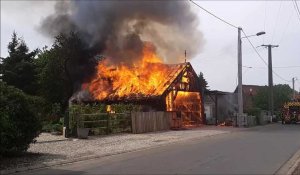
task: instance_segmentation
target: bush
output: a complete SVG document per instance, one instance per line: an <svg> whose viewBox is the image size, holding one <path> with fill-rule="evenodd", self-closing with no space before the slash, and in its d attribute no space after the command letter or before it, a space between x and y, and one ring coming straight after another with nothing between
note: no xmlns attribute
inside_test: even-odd
<svg viewBox="0 0 300 175"><path fill-rule="evenodd" d="M93 104L72 104L69 108L69 127L71 131L72 135L76 135L76 131L77 127L83 127L83 123L80 121L89 121L102 120L106 120L108 116L106 109L107 105L99 103L95 103ZM111 105L111 109L116 113L127 113L133 111L138 111L140 110L140 106L132 104L123 104L119 103L121 104L113 104ZM92 127L96 124L91 123L89 124L84 125L84 127ZM98 115L88 115L83 117L82 114L100 114ZM114 115L109 117L112 119L116 118L117 115ZM97 125L99 125L98 122Z"/></svg>
<svg viewBox="0 0 300 175"><path fill-rule="evenodd" d="M23 152L27 150L29 146L39 134L41 127L40 121L38 117L34 112L39 110L34 108L33 97L27 95L20 90L11 86L6 85L4 82L0 82L0 136L0 156L17 154Z"/></svg>
<svg viewBox="0 0 300 175"><path fill-rule="evenodd" d="M139 111L139 106L131 104L125 104L119 103L121 104L112 104L111 107L116 113L123 113L135 111Z"/></svg>
<svg viewBox="0 0 300 175"><path fill-rule="evenodd" d="M260 119L261 109L259 108L252 108L250 109L246 111L245 111L248 115L253 116L257 117L256 118L256 122L259 126L261 124L260 121L259 117Z"/></svg>
<svg viewBox="0 0 300 175"><path fill-rule="evenodd" d="M44 122L42 126L42 132L51 132L52 130L52 125L53 124Z"/></svg>
<svg viewBox="0 0 300 175"><path fill-rule="evenodd" d="M52 127L52 132L58 132L62 133L63 131L63 125L59 123L55 123L57 124L53 124Z"/></svg>

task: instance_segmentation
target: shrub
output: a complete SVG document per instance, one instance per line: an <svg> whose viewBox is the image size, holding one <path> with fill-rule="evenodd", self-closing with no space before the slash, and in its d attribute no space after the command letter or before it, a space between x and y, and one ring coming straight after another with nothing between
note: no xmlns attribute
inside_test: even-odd
<svg viewBox="0 0 300 175"><path fill-rule="evenodd" d="M43 122L42 127L42 132L51 132L52 130L52 124L48 122Z"/></svg>
<svg viewBox="0 0 300 175"><path fill-rule="evenodd" d="M4 82L0 82L0 139L0 156L6 155L17 154L23 152L27 150L29 146L39 134L41 127L40 121L38 117L33 111L39 111L34 108L33 101L33 97L27 95L20 90L11 86L6 85Z"/></svg>
<svg viewBox="0 0 300 175"><path fill-rule="evenodd" d="M248 115L253 116L257 117L256 118L256 122L259 126L261 123L260 124L260 119L261 109L259 108L252 108L250 109L246 111L245 111Z"/></svg>
<svg viewBox="0 0 300 175"><path fill-rule="evenodd" d="M126 104L118 103L120 104L115 104L111 105L112 109L117 113L124 113L134 111L138 111L138 106L136 105L130 104Z"/></svg>
<svg viewBox="0 0 300 175"><path fill-rule="evenodd" d="M108 116L106 109L106 104L96 103L94 104L72 104L69 108L69 127L71 131L72 135L76 135L76 131L77 127L83 127L83 123L82 121L106 120ZM140 106L132 104L124 104L121 103L117 104L113 104L111 105L111 109L116 113L127 113L133 111L138 111L140 110ZM85 124L84 127L91 127L99 125L99 123L95 124L91 123L87 124ZM111 119L115 119L118 115L111 115L110 117ZM98 115L90 115L82 116L82 114L100 114Z"/></svg>
<svg viewBox="0 0 300 175"><path fill-rule="evenodd" d="M63 125L59 123L55 123L57 124L53 124L52 127L52 132L58 132L62 133L63 131Z"/></svg>

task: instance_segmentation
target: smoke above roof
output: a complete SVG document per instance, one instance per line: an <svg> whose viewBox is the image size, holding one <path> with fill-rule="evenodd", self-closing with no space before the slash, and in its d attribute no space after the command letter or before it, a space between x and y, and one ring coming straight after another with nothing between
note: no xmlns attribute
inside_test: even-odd
<svg viewBox="0 0 300 175"><path fill-rule="evenodd" d="M145 43L152 43L157 53L167 63L174 63L183 62L184 58L184 50L187 50L188 58L191 58L201 51L204 43L203 34L198 30L199 20L195 13L191 11L190 3L187 1L171 1L167 0L155 1L117 1L110 1L57 1L55 7L55 13L50 15L42 20L40 28L41 32L51 37L64 33L68 34L72 31L78 33L85 42L88 47L97 51L97 53L110 58L113 62L118 63L122 62L127 63L133 63L142 57L142 49Z"/></svg>

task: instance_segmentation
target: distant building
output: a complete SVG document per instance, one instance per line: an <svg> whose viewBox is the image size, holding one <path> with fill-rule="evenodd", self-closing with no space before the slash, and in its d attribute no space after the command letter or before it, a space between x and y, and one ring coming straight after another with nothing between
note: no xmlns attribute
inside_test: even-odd
<svg viewBox="0 0 300 175"><path fill-rule="evenodd" d="M237 99L236 94L230 92L226 92L214 90L213 91L209 90L206 90L204 94L204 105L206 120L207 124L211 124L216 125L223 123L227 120L233 121L234 119L235 114L237 111Z"/></svg>
<svg viewBox="0 0 300 175"><path fill-rule="evenodd" d="M256 96L259 90L263 88L264 87L266 86L252 85L242 85L243 92L242 96L243 94L243 106L244 112L254 107L254 96ZM235 93L237 94L238 90L238 87L237 87L234 92Z"/></svg>
<svg viewBox="0 0 300 175"><path fill-rule="evenodd" d="M205 113L207 124L221 124L228 120L234 121L238 110L237 95L237 87L234 92L226 92L214 90L209 90L205 91L203 102L204 100L204 105ZM265 86L251 85L243 85L243 102L244 112L254 107L254 96L256 96L259 90L263 88Z"/></svg>

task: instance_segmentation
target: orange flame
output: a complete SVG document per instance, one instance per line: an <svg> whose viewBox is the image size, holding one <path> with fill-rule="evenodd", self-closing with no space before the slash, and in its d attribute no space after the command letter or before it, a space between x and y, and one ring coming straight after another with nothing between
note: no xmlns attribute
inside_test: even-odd
<svg viewBox="0 0 300 175"><path fill-rule="evenodd" d="M117 66L109 65L108 60L104 60L98 63L97 68L97 72L95 76L89 84L86 89L92 94L94 98L99 100L110 99L118 97L123 97L137 95L141 96L154 95L161 95L158 93L164 93L158 89L167 77L169 75L166 73L169 68L168 66L164 65L162 59L158 57L153 46L149 43L145 43L143 50L143 57L141 61L136 63L137 65L130 66L122 64Z"/></svg>

